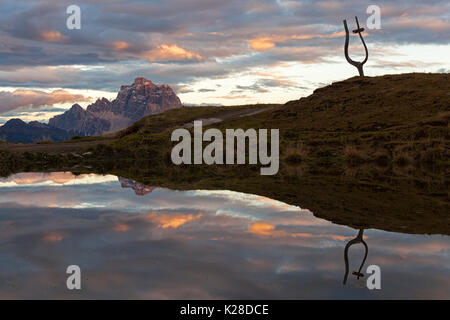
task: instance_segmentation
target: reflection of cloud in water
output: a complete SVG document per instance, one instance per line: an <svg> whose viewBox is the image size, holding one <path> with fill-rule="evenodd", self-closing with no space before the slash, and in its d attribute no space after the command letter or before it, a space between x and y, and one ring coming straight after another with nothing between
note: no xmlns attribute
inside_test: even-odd
<svg viewBox="0 0 450 320"><path fill-rule="evenodd" d="M249 232L253 234L261 236L282 237L305 238L328 238L335 241L345 241L350 239L353 237L329 234L320 234L302 233L288 232L284 230L276 230L276 226L264 221L260 221L251 224L249 228Z"/></svg>
<svg viewBox="0 0 450 320"><path fill-rule="evenodd" d="M117 177L111 175L99 176L101 175L89 174L75 175L69 172L53 172L51 173L21 173L13 175L7 178L0 178L0 187L39 186L79 185L102 183L116 181Z"/></svg>
<svg viewBox="0 0 450 320"><path fill-rule="evenodd" d="M60 232L50 232L46 234L45 234L43 238L43 241L48 243L57 242L61 242L64 238L64 234Z"/></svg>
<svg viewBox="0 0 450 320"><path fill-rule="evenodd" d="M176 229L186 224L202 217L202 214L192 215L194 214L183 214L175 213L163 214L155 212L152 212L144 216L144 218L156 224L160 228L167 229L169 228Z"/></svg>
<svg viewBox="0 0 450 320"><path fill-rule="evenodd" d="M0 271L0 298L20 297L25 298L71 297L98 298L202 298L269 299L288 298L449 298L449 238L442 236L415 236L371 230L365 232L371 250L366 265L379 264L382 269L383 290L376 292L356 288L351 282L345 288L341 285L344 268L343 253L345 242L356 235L356 230L336 225L314 217L309 211L262 197L227 191L176 191L156 189L144 196L137 196L133 190L123 189L117 178L91 176L73 179L87 182L83 184L71 183L68 175L49 175L14 176L0 181ZM75 296L65 289L65 268L71 264L79 264L83 271L83 291ZM357 249L350 253L350 261L358 260L362 253ZM27 179L26 183L16 184Z"/></svg>

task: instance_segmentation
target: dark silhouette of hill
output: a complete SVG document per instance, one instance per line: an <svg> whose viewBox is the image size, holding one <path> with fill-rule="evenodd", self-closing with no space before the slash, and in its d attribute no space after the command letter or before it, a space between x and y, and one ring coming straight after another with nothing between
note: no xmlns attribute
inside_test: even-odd
<svg viewBox="0 0 450 320"><path fill-rule="evenodd" d="M37 122L33 122L27 123L19 119L11 119L0 128L0 140L11 142L24 143L34 143L44 141L62 141L70 139L71 135L67 131L52 127L42 123Z"/></svg>

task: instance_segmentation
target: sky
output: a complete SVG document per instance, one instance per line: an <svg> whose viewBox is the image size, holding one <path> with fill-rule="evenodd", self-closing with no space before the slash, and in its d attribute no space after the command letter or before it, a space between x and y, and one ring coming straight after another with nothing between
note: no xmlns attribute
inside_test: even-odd
<svg viewBox="0 0 450 320"><path fill-rule="evenodd" d="M363 236L369 247L369 253L365 267L375 264L381 267L382 290L365 290L366 277L359 280L350 274L347 286L342 285L345 268L343 255L345 245L358 234L358 230L316 218L309 210L257 195L221 190L203 190L177 191L148 186L145 195L138 195L143 186L130 180L110 175L74 175L68 172L21 173L0 179L0 243L2 250L0 257L0 298L45 299L59 298L136 299L337 299L349 298L358 299L384 298L389 299L448 299L450 280L450 237L439 235L412 235L366 229ZM74 294L65 287L67 265L79 265L82 271L82 291ZM364 254L362 246L355 245L349 250L350 272L359 265Z"/></svg>
<svg viewBox="0 0 450 320"><path fill-rule="evenodd" d="M315 89L357 75L356 69L345 61L343 53L344 37L343 20L347 19L351 29L356 28L354 16L358 15L369 49L369 60L365 67L366 76L413 72L450 72L450 3L446 0L369 1L353 0L331 1L291 0L126 0L0 0L0 124L18 116L27 121L44 121L78 103L84 107L101 97L114 99L121 85L131 84L136 77L145 77L157 84L170 84L185 105L234 105L256 103L284 103L311 94ZM81 29L68 30L66 22L70 15L65 12L70 5L77 5L81 11ZM373 12L366 13L370 4L380 7L380 29L367 28L367 21ZM350 55L357 60L362 58L363 48L358 38L351 36Z"/></svg>

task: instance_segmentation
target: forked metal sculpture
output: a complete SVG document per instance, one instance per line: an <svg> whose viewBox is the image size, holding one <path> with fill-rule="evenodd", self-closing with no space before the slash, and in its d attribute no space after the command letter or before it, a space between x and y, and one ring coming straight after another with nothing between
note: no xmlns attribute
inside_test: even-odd
<svg viewBox="0 0 450 320"><path fill-rule="evenodd" d="M353 60L349 57L348 51L349 45L349 31L346 20L343 21L345 29L346 34L345 45L345 56L347 60L349 63L357 68L360 76L364 76L363 65L367 62L368 58L368 50L365 42L363 38L362 33L365 29L360 27L359 22L357 17L355 17L357 26L357 29L353 30L354 35L355 34L359 34L359 36L364 46L366 55L365 59L361 62L357 62Z"/></svg>
<svg viewBox="0 0 450 320"><path fill-rule="evenodd" d="M360 229L356 238L353 239L348 242L345 248L344 254L345 266L345 274L343 284L346 285L348 277L349 271L349 263L348 254L349 248L353 245L358 243L362 243L364 245L365 249L365 254L359 269L358 271L354 271L352 274L356 276L357 276L358 281L360 277L364 277L364 274L361 272L367 258L368 254L368 246L364 239L363 238L364 229Z"/></svg>

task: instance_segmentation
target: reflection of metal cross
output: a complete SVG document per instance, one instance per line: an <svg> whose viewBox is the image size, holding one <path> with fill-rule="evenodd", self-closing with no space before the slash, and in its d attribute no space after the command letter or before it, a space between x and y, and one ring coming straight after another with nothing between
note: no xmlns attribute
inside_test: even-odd
<svg viewBox="0 0 450 320"><path fill-rule="evenodd" d="M357 62L353 60L349 57L348 51L349 43L349 32L346 19L343 21L346 34L345 45L345 56L348 62L357 68L360 76L364 76L363 65L367 62L368 58L368 50L365 42L363 38L362 33L365 29L359 26L359 22L357 17L355 17L357 25L357 29L352 31L355 34L359 34L359 36L364 46L366 55L365 59L361 62Z"/></svg>
<svg viewBox="0 0 450 320"><path fill-rule="evenodd" d="M352 274L356 276L357 276L358 281L360 277L364 277L364 274L361 272L367 258L368 254L368 247L366 243L363 238L364 229L360 229L356 238L353 239L348 242L345 248L344 255L345 265L346 271L345 269L345 274L343 284L346 285L349 272L348 249L353 245L358 243L362 243L364 245L365 249L365 254L362 262L358 271L354 271Z"/></svg>

